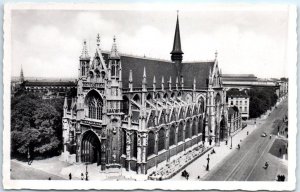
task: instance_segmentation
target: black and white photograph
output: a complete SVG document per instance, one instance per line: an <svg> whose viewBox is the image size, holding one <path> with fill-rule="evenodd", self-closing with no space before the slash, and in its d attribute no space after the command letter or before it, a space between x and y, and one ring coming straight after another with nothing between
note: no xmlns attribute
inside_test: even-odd
<svg viewBox="0 0 300 192"><path fill-rule="evenodd" d="M296 36L296 8L289 5L232 5L170 4L154 5L66 4L10 4L5 6L4 25L4 123L3 166L4 188L11 189L178 189L184 190L201 189L287 190L295 188L296 148Z"/></svg>

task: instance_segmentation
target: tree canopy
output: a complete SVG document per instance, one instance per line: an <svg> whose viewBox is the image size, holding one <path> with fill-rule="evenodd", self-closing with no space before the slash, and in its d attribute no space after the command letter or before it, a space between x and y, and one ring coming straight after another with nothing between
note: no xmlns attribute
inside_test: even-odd
<svg viewBox="0 0 300 192"><path fill-rule="evenodd" d="M249 114L250 118L256 118L262 115L263 114L273 106L276 104L278 97L277 97L275 88L269 87L264 87L262 88L254 88L250 89L249 93L250 99L249 110Z"/></svg>
<svg viewBox="0 0 300 192"><path fill-rule="evenodd" d="M12 97L11 104L11 152L12 156L16 155L25 157L29 149L31 155L42 156L52 156L58 154L59 150L61 146L61 127L62 115L63 99L44 100L40 97L36 95L29 93L25 93Z"/></svg>

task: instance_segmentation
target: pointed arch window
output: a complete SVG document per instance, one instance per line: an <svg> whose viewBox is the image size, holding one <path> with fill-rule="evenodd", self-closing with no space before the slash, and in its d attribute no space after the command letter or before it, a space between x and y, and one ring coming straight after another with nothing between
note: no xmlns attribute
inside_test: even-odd
<svg viewBox="0 0 300 192"><path fill-rule="evenodd" d="M169 146L171 146L175 144L176 131L176 127L173 125L175 124L173 124L170 129L169 138Z"/></svg>
<svg viewBox="0 0 300 192"><path fill-rule="evenodd" d="M81 75L84 76L85 76L85 62L82 62L81 69Z"/></svg>
<svg viewBox="0 0 300 192"><path fill-rule="evenodd" d="M90 99L89 97L88 108L88 117L92 119L97 119L101 120L102 118L102 113L103 103L101 99L100 98L92 97Z"/></svg>
<svg viewBox="0 0 300 192"><path fill-rule="evenodd" d="M185 134L185 139L190 138L190 121L187 121L186 125Z"/></svg>
<svg viewBox="0 0 300 192"><path fill-rule="evenodd" d="M160 151L164 149L165 149L165 138L166 140L165 136L165 132L164 128L161 128L158 132L158 151Z"/></svg>
<svg viewBox="0 0 300 192"><path fill-rule="evenodd" d="M178 142L183 141L183 125L184 124L180 123L178 129L178 133L177 138L178 136L177 140Z"/></svg>
<svg viewBox="0 0 300 192"><path fill-rule="evenodd" d="M151 130L148 134L148 142L147 151L147 155L149 156L153 154L154 154L155 144L155 136L153 132Z"/></svg>

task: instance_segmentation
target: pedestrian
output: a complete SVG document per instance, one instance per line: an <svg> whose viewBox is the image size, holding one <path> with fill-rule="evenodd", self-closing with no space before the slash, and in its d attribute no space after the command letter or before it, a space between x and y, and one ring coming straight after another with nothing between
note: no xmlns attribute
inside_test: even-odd
<svg viewBox="0 0 300 192"><path fill-rule="evenodd" d="M84 180L84 175L85 174L81 173L81 180Z"/></svg>
<svg viewBox="0 0 300 192"><path fill-rule="evenodd" d="M286 176L282 175L282 181L285 181L285 177Z"/></svg>
<svg viewBox="0 0 300 192"><path fill-rule="evenodd" d="M48 180L51 180L51 177L49 177Z"/></svg>
<svg viewBox="0 0 300 192"><path fill-rule="evenodd" d="M196 177L199 179L197 180L200 180L200 176Z"/></svg>
<svg viewBox="0 0 300 192"><path fill-rule="evenodd" d="M86 181L88 181L88 172L86 172Z"/></svg>
<svg viewBox="0 0 300 192"><path fill-rule="evenodd" d="M72 175L73 174L69 173L69 180L72 180Z"/></svg>
<svg viewBox="0 0 300 192"><path fill-rule="evenodd" d="M281 157L282 150L280 147L279 152L279 153Z"/></svg>

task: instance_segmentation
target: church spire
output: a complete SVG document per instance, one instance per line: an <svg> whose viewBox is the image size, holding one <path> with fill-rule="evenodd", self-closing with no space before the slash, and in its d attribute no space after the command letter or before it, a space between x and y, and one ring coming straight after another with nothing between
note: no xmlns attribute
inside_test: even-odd
<svg viewBox="0 0 300 192"><path fill-rule="evenodd" d="M177 12L177 19L175 31L173 46L173 49L170 54L171 54L171 60L177 62L175 61L180 61L181 63L182 59L182 54L184 54L181 49L181 45L180 32L179 25L178 10Z"/></svg>
<svg viewBox="0 0 300 192"><path fill-rule="evenodd" d="M89 59L90 58L88 52L87 47L86 40L84 40L83 45L82 53L80 57L81 60Z"/></svg>
<svg viewBox="0 0 300 192"><path fill-rule="evenodd" d="M116 42L116 38L114 35L112 48L110 54L110 59L120 59L120 58L117 48Z"/></svg>
<svg viewBox="0 0 300 192"><path fill-rule="evenodd" d="M24 81L24 77L22 65L21 65L20 78L20 82L23 83Z"/></svg>

